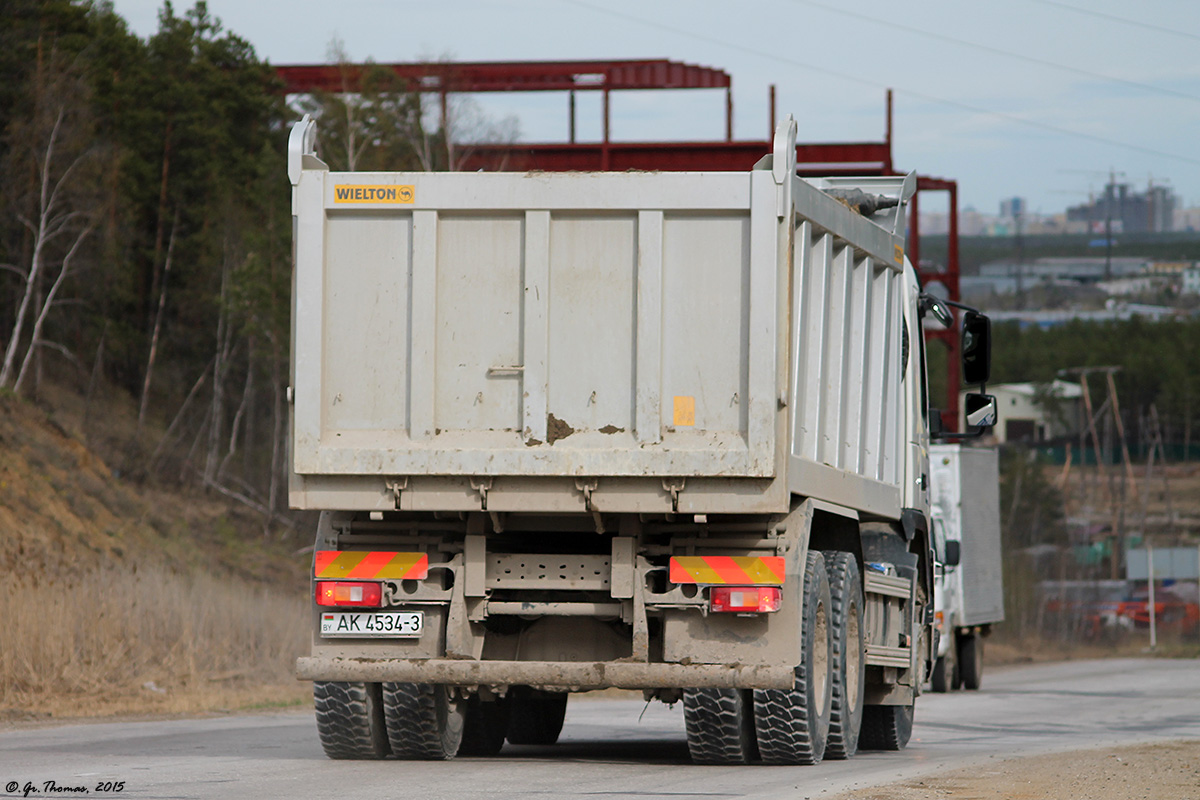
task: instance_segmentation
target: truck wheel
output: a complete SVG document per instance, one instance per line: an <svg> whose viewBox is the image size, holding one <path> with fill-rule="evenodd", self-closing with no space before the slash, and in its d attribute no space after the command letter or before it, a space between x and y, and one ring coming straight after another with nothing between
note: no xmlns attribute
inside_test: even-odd
<svg viewBox="0 0 1200 800"><path fill-rule="evenodd" d="M391 753L385 727L380 684L316 681L313 685L315 710L319 738L326 755L333 759L382 759Z"/></svg>
<svg viewBox="0 0 1200 800"><path fill-rule="evenodd" d="M809 551L805 564L801 629L801 664L797 667L795 686L792 690L754 690L755 726L760 754L764 764L815 764L821 761L825 752L830 725L831 693L830 667L831 641L831 595L824 559L819 552Z"/></svg>
<svg viewBox="0 0 1200 800"><path fill-rule="evenodd" d="M952 630L948 635L950 639L946 655L936 659L931 675L931 687L934 692L944 693L952 689L960 689L961 683L957 653L957 643L955 634Z"/></svg>
<svg viewBox="0 0 1200 800"><path fill-rule="evenodd" d="M447 686L407 683L384 683L382 690L385 722L392 751L398 758L410 760L448 760L456 755L463 737L465 702L451 700Z"/></svg>
<svg viewBox="0 0 1200 800"><path fill-rule="evenodd" d="M497 754L503 746L510 722L510 698L501 698L485 703L477 694L468 701L465 716L462 742L459 748L459 755L478 756L489 756Z"/></svg>
<svg viewBox="0 0 1200 800"><path fill-rule="evenodd" d="M512 693L511 717L507 732L507 741L515 745L551 745L557 742L563 726L568 695L564 693L539 692L528 687L513 687Z"/></svg>
<svg viewBox="0 0 1200 800"><path fill-rule="evenodd" d="M930 679L932 691L936 693L944 693L948 691L951 681L947 680L946 673L946 657L942 656L937 658L932 669Z"/></svg>
<svg viewBox="0 0 1200 800"><path fill-rule="evenodd" d="M879 750L898 751L906 746L911 736L914 712L914 706L889 706L869 705L864 708L860 741L860 747L865 750Z"/></svg>
<svg viewBox="0 0 1200 800"><path fill-rule="evenodd" d="M845 759L854 755L857 750L862 718L865 668L864 663L862 604L862 583L855 557L847 552L827 551L823 554L829 578L831 594L831 625L832 651L831 666L832 686L829 736L824 757L828 759Z"/></svg>
<svg viewBox="0 0 1200 800"><path fill-rule="evenodd" d="M977 634L969 634L960 637L958 653L963 685L969 690L976 690L980 688L982 680L983 666L982 638Z"/></svg>
<svg viewBox="0 0 1200 800"><path fill-rule="evenodd" d="M694 763L707 765L748 764L756 759L753 694L748 690L730 689L687 689L683 696L685 726L689 752Z"/></svg>

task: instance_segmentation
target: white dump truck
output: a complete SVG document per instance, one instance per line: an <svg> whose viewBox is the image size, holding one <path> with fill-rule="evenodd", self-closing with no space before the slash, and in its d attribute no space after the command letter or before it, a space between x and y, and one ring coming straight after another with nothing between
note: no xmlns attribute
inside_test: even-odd
<svg viewBox="0 0 1200 800"><path fill-rule="evenodd" d="M935 558L935 625L939 633L937 654L929 682L936 693L958 688L979 689L983 677L983 640L1004 617L1000 516L998 450L988 447L969 447L958 444L934 444L930 449Z"/></svg>
<svg viewBox="0 0 1200 800"><path fill-rule="evenodd" d="M690 753L696 762L810 764L868 747L900 749L910 736L915 699L933 661L928 419L922 315L951 320L948 306L923 294L904 254L905 205L916 185L914 177L804 180L796 175L796 124L790 117L775 135L773 150L748 172L502 173L336 173L317 158L314 122L297 123L288 142L295 246L290 503L321 512L315 541L312 651L296 664L299 678L313 681L318 729L326 754L335 758L441 759L557 740L570 693L619 686L683 707ZM964 367L975 383L987 379L987 318L966 314ZM970 422L994 415L994 401L979 393L968 403Z"/></svg>

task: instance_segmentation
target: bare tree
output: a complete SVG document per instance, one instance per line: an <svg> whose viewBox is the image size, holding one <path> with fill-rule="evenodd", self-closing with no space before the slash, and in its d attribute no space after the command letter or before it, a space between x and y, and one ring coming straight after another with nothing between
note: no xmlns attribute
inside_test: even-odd
<svg viewBox="0 0 1200 800"><path fill-rule="evenodd" d="M447 98L445 115L442 121L441 130L445 145L447 170L458 172L474 150L476 144L513 144L519 136L519 123L517 118L510 114L498 119L490 117L472 97L465 95L452 95Z"/></svg>
<svg viewBox="0 0 1200 800"><path fill-rule="evenodd" d="M336 66L341 79L339 92L317 93L299 102L297 109L310 114L320 123L321 137L318 145L321 155L334 170L459 170L478 143L513 143L520 133L516 117L511 115L498 119L491 118L472 97L448 91L455 84L454 63L446 56L426 60L433 65L428 82L410 85L385 66L368 61L361 65L351 64L340 39L333 39L327 51L330 62Z"/></svg>
<svg viewBox="0 0 1200 800"><path fill-rule="evenodd" d="M32 194L14 214L31 239L28 264L2 265L4 270L16 274L21 279L20 297L0 368L0 388L22 389L39 347L50 347L71 356L64 346L44 338L45 325L51 310L59 300L65 282L79 264L83 245L95 226L98 212L89 171L99 159L100 149L91 143L89 122L85 117L85 81L63 68L52 54L35 78L32 116L16 125L22 146L14 149L7 165L10 175L22 171L22 165L29 165L36 176ZM26 334L32 316L32 329Z"/></svg>
<svg viewBox="0 0 1200 800"><path fill-rule="evenodd" d="M153 374L156 362L166 303L167 281L170 274L180 218L179 210L177 208L160 280L158 299L154 325L152 332L137 421L137 435L140 437L148 407Z"/></svg>

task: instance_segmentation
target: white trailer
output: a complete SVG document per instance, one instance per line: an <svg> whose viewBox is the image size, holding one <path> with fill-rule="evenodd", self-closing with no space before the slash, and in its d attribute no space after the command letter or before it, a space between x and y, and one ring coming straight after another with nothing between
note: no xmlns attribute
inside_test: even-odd
<svg viewBox="0 0 1200 800"><path fill-rule="evenodd" d="M935 621L939 632L937 656L930 680L934 691L942 692L963 687L974 690L981 686L983 667L983 638L989 634L994 624L1004 621L1004 608L1000 516L998 450L988 447L969 447L958 444L936 444L931 447L931 495L933 506L935 550L938 564L935 574Z"/></svg>
<svg viewBox="0 0 1200 800"><path fill-rule="evenodd" d="M557 739L568 692L619 686L684 706L691 755L706 763L811 763L868 746L899 749L909 738L914 702L932 659L932 561L928 532L928 422L921 315L950 310L924 296L904 255L905 205L915 188L914 177L800 180L795 171L795 123L789 117L754 170L729 173L335 173L316 158L314 123L295 125L289 143L295 238L290 502L321 513L315 544L312 654L298 660L298 677L313 680L321 740L332 758L444 758ZM986 346L971 356L986 368Z"/></svg>

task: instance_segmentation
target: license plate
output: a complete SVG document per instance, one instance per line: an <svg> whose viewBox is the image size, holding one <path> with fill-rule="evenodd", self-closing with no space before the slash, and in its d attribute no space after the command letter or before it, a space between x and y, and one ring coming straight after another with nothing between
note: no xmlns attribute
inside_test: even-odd
<svg viewBox="0 0 1200 800"><path fill-rule="evenodd" d="M410 638L421 637L423 629L423 611L409 611L407 612L383 612L363 613L325 612L321 614L321 636L326 637L379 637Z"/></svg>

